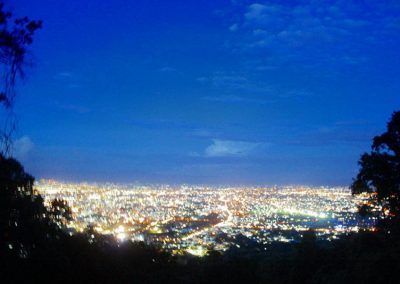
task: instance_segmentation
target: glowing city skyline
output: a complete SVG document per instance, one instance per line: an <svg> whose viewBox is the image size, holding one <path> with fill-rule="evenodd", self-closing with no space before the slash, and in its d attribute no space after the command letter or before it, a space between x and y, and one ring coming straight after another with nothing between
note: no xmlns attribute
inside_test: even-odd
<svg viewBox="0 0 400 284"><path fill-rule="evenodd" d="M211 248L223 251L234 245L241 245L238 240L242 237L254 242L262 248L273 242L290 242L299 240L303 232L311 228L315 230L319 239L332 240L343 234L359 231L361 229L372 229L377 217L373 215L366 218L359 217L357 206L366 201L365 196L352 196L348 188L310 187L275 187L271 188L249 187L232 187L174 186L164 185L150 186L127 185L107 183L64 183L52 180L41 180L35 186L36 190L44 196L46 205L55 199L62 199L68 202L72 210L73 220L67 224L72 233L83 231L90 225L99 234L112 235L119 241L132 240L161 245L165 249L177 253L188 252L195 255L205 253Z"/></svg>

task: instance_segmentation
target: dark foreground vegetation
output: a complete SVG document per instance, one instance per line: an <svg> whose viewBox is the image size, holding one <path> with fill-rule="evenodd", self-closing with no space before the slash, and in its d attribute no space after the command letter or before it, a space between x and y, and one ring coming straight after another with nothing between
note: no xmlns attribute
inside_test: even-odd
<svg viewBox="0 0 400 284"><path fill-rule="evenodd" d="M13 282L27 282L32 283L43 282L114 283L398 283L398 273L400 266L398 259L400 249L398 238L369 233L355 235L333 243L328 247L313 241L292 245L279 245L262 254L255 254L251 256L232 254L221 255L215 252L204 258L172 257L154 248L139 244L127 243L118 247L113 244L100 241L89 244L85 235L55 239L48 238L25 258L12 251L1 255L1 279Z"/></svg>

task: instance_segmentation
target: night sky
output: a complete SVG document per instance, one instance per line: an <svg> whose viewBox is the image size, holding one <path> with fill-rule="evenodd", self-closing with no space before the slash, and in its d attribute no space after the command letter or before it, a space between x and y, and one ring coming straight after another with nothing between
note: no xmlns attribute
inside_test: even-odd
<svg viewBox="0 0 400 284"><path fill-rule="evenodd" d="M393 111L400 109L400 1L259 1L140 1L116 0L110 1L88 0L14 0L7 3L16 16L26 16L44 21L43 29L37 33L31 51L34 65L27 70L27 78L19 86L15 109L19 122L14 154L36 178L54 178L66 181L107 181L118 182L253 185L349 185L357 172L359 155L370 149L372 137L383 132Z"/></svg>

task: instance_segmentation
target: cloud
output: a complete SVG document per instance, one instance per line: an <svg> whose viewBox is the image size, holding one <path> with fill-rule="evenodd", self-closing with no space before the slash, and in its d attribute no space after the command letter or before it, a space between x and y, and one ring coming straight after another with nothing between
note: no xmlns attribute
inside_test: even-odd
<svg viewBox="0 0 400 284"><path fill-rule="evenodd" d="M241 20L236 17L232 17L232 23L241 27L242 40L236 39L231 45L234 50L240 50L245 54L263 52L267 49L270 57L275 59L277 65L295 61L316 62L322 64L339 62L346 64L355 64L364 65L368 59L359 51L368 50L373 45L383 48L390 39L397 38L400 31L399 18L396 14L400 13L400 6L398 1L368 1L364 3L348 0L350 1L301 1L295 4L287 1L262 2L250 4L243 2Z"/></svg>
<svg viewBox="0 0 400 284"><path fill-rule="evenodd" d="M236 24L232 24L229 28L230 31L233 32L237 31L238 29L238 24L234 23Z"/></svg>
<svg viewBox="0 0 400 284"><path fill-rule="evenodd" d="M74 73L68 71L65 71L57 73L54 77L54 79L70 79L75 77Z"/></svg>
<svg viewBox="0 0 400 284"><path fill-rule="evenodd" d="M333 124L316 126L308 130L303 132L292 140L284 142L284 143L305 146L322 146L326 147L332 145L342 145L353 146L358 148L362 145L368 145L375 132L379 132L379 125L374 125L361 120L359 121L338 121Z"/></svg>
<svg viewBox="0 0 400 284"><path fill-rule="evenodd" d="M199 137L208 137L212 136L212 132L210 130L204 129L195 129L190 133L194 136Z"/></svg>
<svg viewBox="0 0 400 284"><path fill-rule="evenodd" d="M267 24L270 20L274 20L273 14L274 15L282 12L282 7L284 6L269 4L265 4L255 3L249 5L247 11L244 16L246 20L251 21L255 21L255 22Z"/></svg>
<svg viewBox="0 0 400 284"><path fill-rule="evenodd" d="M268 93L272 91L272 87L270 85L263 82L252 80L246 76L238 72L214 72L211 76L207 77L201 77L197 78L197 81L203 84L208 84L215 88L219 89L223 91L228 91L233 92L240 91L244 93Z"/></svg>
<svg viewBox="0 0 400 284"><path fill-rule="evenodd" d="M178 70L172 67L166 66L164 67L163 67L159 69L158 70L158 71L163 72L175 72Z"/></svg>
<svg viewBox="0 0 400 284"><path fill-rule="evenodd" d="M215 87L223 88L236 89L240 89L246 86L248 79L244 76L238 74L232 73L219 72L215 72L215 73L208 77L201 77L197 78L197 81L202 82L206 82L210 83Z"/></svg>
<svg viewBox="0 0 400 284"><path fill-rule="evenodd" d="M80 78L81 77L77 74L73 72L65 71L57 73L53 77L54 81L61 85L66 87L72 89L80 88L81 86L80 82L79 84Z"/></svg>
<svg viewBox="0 0 400 284"><path fill-rule="evenodd" d="M244 157L249 155L255 151L258 147L262 145L262 143L239 141L227 140L213 139L213 143L206 148L204 154L205 157Z"/></svg>
<svg viewBox="0 0 400 284"><path fill-rule="evenodd" d="M278 87L253 77L241 75L240 73L232 72L227 73L221 72L214 72L210 77L201 77L197 78L197 81L204 85L208 85L218 91L218 95L208 96L201 97L201 100L215 102L234 104L249 104L264 105L274 103L279 100L285 100L303 97L308 97L313 95L311 92L304 89L291 89L284 87Z"/></svg>
<svg viewBox="0 0 400 284"><path fill-rule="evenodd" d="M31 139L27 136L23 136L15 141L14 144L14 153L16 158L19 159L23 159L33 150L34 146L34 144Z"/></svg>
<svg viewBox="0 0 400 284"><path fill-rule="evenodd" d="M258 104L262 104L262 105L267 103L267 100L251 98L241 97L243 96L231 95L226 95L228 96L223 96L209 97L211 96L204 97L201 99L208 101L214 102L229 103L247 103Z"/></svg>
<svg viewBox="0 0 400 284"><path fill-rule="evenodd" d="M129 121L128 123L133 126L145 129L159 130L163 129L168 130L188 130L197 129L198 125L197 124L185 121L175 120L162 119L144 120L137 119L135 120Z"/></svg>
<svg viewBox="0 0 400 284"><path fill-rule="evenodd" d="M77 113L82 114L90 112L92 110L89 108L81 105L75 104L65 103L55 102L56 107L60 108L60 109Z"/></svg>

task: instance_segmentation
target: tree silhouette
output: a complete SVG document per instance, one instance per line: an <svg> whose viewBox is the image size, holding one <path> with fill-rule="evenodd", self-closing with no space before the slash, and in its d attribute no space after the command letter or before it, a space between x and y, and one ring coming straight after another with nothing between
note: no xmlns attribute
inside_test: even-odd
<svg viewBox="0 0 400 284"><path fill-rule="evenodd" d="M36 232L45 225L49 224L47 217L47 211L43 204L43 198L39 195L33 195L32 188L34 178L30 175L26 173L20 163L14 159L5 157L0 154L0 247L0 251L9 250L14 251L18 254L28 255L30 249L36 245L37 237L39 236Z"/></svg>
<svg viewBox="0 0 400 284"><path fill-rule="evenodd" d="M60 225L65 225L67 222L72 220L72 213L71 209L66 201L61 199L54 199L51 203L49 210L50 215L54 222L55 222Z"/></svg>
<svg viewBox="0 0 400 284"><path fill-rule="evenodd" d="M34 178L26 172L21 164L16 160L9 157L11 144L11 137L15 127L15 118L12 114L13 103L16 94L15 87L18 78L24 78L24 70L28 62L28 46L32 44L35 31L41 27L41 21L33 21L26 17L20 18L13 18L12 14L4 9L4 3L0 0L0 99L0 105L6 109L5 127L0 131L0 140L1 144L0 153L0 255L27 258L38 247L50 239L60 235L61 231L50 217L51 215L46 208L40 195L34 194L33 189ZM59 219L66 217L62 214ZM59 212L51 213L55 216Z"/></svg>
<svg viewBox="0 0 400 284"><path fill-rule="evenodd" d="M372 145L372 151L369 153L364 153L361 157L359 162L360 168L359 173L353 181L351 187L353 194L358 194L364 192L371 193L369 205L376 205L381 206L383 214L389 219L399 218L400 209L400 111L395 111L388 123L386 132L381 135L374 137Z"/></svg>
<svg viewBox="0 0 400 284"><path fill-rule="evenodd" d="M1 72L0 98L0 103L8 112L3 129L0 134L1 144L1 153L6 155L10 154L12 139L11 139L16 127L15 117L12 113L13 102L16 95L15 86L18 77L23 78L25 73L24 69L29 62L28 57L28 47L32 44L35 31L42 27L42 21L31 20L26 17L14 19L11 12L5 10L3 1L0 1L0 68Z"/></svg>

